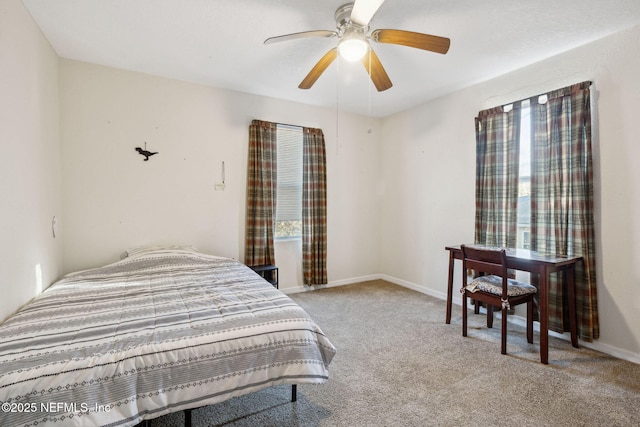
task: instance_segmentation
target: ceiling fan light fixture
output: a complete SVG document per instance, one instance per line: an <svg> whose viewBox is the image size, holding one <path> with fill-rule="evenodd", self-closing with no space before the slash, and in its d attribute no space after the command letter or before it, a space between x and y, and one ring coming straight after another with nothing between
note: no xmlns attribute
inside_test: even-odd
<svg viewBox="0 0 640 427"><path fill-rule="evenodd" d="M334 16L337 31L323 30L316 30L287 34L266 39L263 43L267 44L301 38L312 37L335 37L339 40L336 46L331 48L313 67L298 86L301 89L310 89L331 63L339 56L349 61L361 61L377 90L381 92L390 89L393 85L380 60L371 45L370 39L377 43L399 45L444 54L448 52L450 45L450 39L423 33L392 29L377 29L369 34L371 20L385 0L353 0L337 8Z"/></svg>
<svg viewBox="0 0 640 427"><path fill-rule="evenodd" d="M340 41L338 45L338 52L340 56L348 61L354 62L359 60L363 58L369 49L369 45L367 41L363 38L355 34L351 36L347 35L343 37Z"/></svg>

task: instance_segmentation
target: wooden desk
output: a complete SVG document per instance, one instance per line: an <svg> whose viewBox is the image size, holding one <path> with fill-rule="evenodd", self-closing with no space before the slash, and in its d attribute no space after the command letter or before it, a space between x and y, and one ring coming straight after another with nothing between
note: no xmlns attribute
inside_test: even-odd
<svg viewBox="0 0 640 427"><path fill-rule="evenodd" d="M548 280L550 273L563 270L567 284L571 337L572 345L578 348L577 327L577 318L575 298L575 266L577 262L581 261L583 257L569 257L544 254L522 249L507 249L507 264L509 268L539 274L538 293L538 300L540 315L540 355L542 363L548 364L548 301L549 297ZM454 264L455 259L462 260L462 252L459 245L445 247L449 252L449 263L446 316L446 323L449 324L451 320L451 311L453 286Z"/></svg>

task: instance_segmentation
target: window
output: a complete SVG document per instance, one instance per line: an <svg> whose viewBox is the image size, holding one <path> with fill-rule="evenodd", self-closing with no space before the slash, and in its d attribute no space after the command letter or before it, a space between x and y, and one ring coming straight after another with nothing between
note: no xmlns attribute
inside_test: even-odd
<svg viewBox="0 0 640 427"><path fill-rule="evenodd" d="M597 305L596 278L593 172L591 122L591 81L586 81L516 102L509 111L505 105L480 111L476 119L476 205L475 242L482 244L511 247L528 247L532 250L562 256L580 256L584 260L576 268L575 276L578 329L581 338L590 341L599 336ZM561 333L569 329L568 317L565 305L568 295L562 283L562 274L553 274L548 279L549 329Z"/></svg>
<svg viewBox="0 0 640 427"><path fill-rule="evenodd" d="M518 198L517 227L517 248L526 249L531 249L530 235L531 231L531 127L531 109L529 100L523 100L521 104L521 122L519 146L519 175ZM544 104L547 100L547 95L541 95L537 101Z"/></svg>
<svg viewBox="0 0 640 427"><path fill-rule="evenodd" d="M529 100L524 100L521 106L521 123L520 134L519 157L519 173L518 196L517 227L517 236L516 240L517 248L526 249L530 249L531 203L530 197L531 185L531 179L530 175L531 168L530 161L531 149L530 138L531 134L530 105Z"/></svg>
<svg viewBox="0 0 640 427"><path fill-rule="evenodd" d="M296 237L302 237L302 192L303 170L303 133L300 127L277 124L277 193L275 227L274 235L276 239Z"/></svg>

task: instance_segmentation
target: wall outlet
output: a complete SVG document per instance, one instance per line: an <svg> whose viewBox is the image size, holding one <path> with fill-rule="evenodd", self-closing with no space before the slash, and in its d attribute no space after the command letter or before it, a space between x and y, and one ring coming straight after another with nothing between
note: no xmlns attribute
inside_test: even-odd
<svg viewBox="0 0 640 427"><path fill-rule="evenodd" d="M218 191L224 191L225 189L225 184L223 183L219 183L221 184L216 184L215 186L215 190Z"/></svg>

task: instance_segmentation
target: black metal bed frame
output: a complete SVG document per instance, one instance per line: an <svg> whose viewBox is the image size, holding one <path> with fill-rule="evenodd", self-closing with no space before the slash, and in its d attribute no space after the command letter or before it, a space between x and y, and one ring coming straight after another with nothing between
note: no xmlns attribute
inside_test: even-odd
<svg viewBox="0 0 640 427"><path fill-rule="evenodd" d="M191 427L192 413L192 409L184 409L184 427ZM291 395L291 402L297 402L297 384L292 384ZM150 427L149 420L144 420L135 427Z"/></svg>

